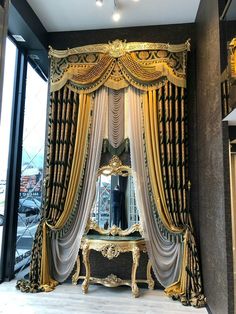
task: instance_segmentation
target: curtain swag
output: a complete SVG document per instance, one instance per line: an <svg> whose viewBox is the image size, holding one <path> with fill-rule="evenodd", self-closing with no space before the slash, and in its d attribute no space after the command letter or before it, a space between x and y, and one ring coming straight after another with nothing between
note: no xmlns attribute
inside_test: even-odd
<svg viewBox="0 0 236 314"><path fill-rule="evenodd" d="M17 283L18 288L25 292L52 291L58 283L63 281L69 276L75 261L95 192L96 175L103 150L121 151L130 149L136 194L144 226L144 235L150 260L155 274L164 287L167 295L180 300L183 304L200 307L205 305L205 298L202 292L202 286L199 261L189 207L189 190L187 150L187 140L186 75L186 59L190 46L189 41L181 45L149 43L128 43L118 40L105 44L92 45L60 51L50 48L49 55L51 59L50 85L51 93L48 116L48 140L46 150L45 181L41 219L35 237L32 250L29 282L22 280ZM128 139L124 140L123 124L126 117L121 119L118 114L122 108L122 115L129 115L130 132ZM105 113L110 113L109 138L105 140ZM128 93L128 112L122 107L125 99L123 93L113 92L124 88Z"/></svg>
<svg viewBox="0 0 236 314"><path fill-rule="evenodd" d="M182 45L157 44L151 43L128 43L118 40L116 40L111 43L102 45L94 45L60 51L50 48L49 55L51 58L51 91L55 91L60 89L66 84L69 89L83 93L90 93L103 85L117 90L131 85L141 90L151 90L158 89L167 80L178 86L182 87L186 87L186 56L190 46L188 41Z"/></svg>

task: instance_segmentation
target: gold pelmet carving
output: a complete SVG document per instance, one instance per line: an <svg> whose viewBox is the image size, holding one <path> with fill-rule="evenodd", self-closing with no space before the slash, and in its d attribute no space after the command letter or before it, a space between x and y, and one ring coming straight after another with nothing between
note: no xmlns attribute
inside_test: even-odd
<svg viewBox="0 0 236 314"><path fill-rule="evenodd" d="M126 40L121 40L117 39L107 44L99 44L89 45L63 50L58 50L54 49L49 45L49 56L51 57L62 58L70 56L70 55L86 53L103 53L105 54L115 50L117 47L120 52L128 52L146 50L166 50L170 52L175 52L190 51L190 40L188 39L185 43L176 45L172 45L168 43L160 43L138 42L133 42L127 43Z"/></svg>

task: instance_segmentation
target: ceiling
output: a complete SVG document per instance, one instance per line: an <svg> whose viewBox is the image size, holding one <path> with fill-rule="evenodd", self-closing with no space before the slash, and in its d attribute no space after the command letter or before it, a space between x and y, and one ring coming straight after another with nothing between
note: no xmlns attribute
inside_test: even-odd
<svg viewBox="0 0 236 314"><path fill-rule="evenodd" d="M190 23L195 21L196 16L200 0L138 0L116 0L121 13L121 18L119 22L114 22L112 19L112 15L114 8L114 0L103 0L104 3L102 7L97 7L95 0L39 0L26 0L36 14L47 31L50 32L83 30L100 29L137 26L152 25L177 24L182 23Z"/></svg>

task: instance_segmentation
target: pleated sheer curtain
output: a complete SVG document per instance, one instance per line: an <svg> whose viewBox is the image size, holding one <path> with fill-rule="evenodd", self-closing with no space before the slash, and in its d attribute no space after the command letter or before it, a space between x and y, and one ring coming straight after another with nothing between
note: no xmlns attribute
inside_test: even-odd
<svg viewBox="0 0 236 314"><path fill-rule="evenodd" d="M108 89L103 87L91 94L78 94L65 87L58 91L51 93L49 111L48 140L45 192L41 221L37 229L31 255L30 276L29 282L22 280L17 283L17 287L26 292L47 291L53 290L58 283L64 281L71 273L77 257L81 239L88 219L95 193L97 172L100 162L104 132L104 121L108 103Z"/></svg>
<svg viewBox="0 0 236 314"><path fill-rule="evenodd" d="M185 92L184 88L179 88L167 81L160 89L141 92L130 87L128 91L129 95L129 104L131 161L135 179L136 196L140 209L145 238L150 259L151 259L154 271L158 279L164 285L166 294L175 298L180 299L183 304L191 304L195 306L201 306L205 304L205 299L202 293L202 287L197 250L188 204L188 194L187 153Z"/></svg>
<svg viewBox="0 0 236 314"><path fill-rule="evenodd" d="M157 222L156 215L151 204L149 175L146 162L146 158L144 134L143 114L141 106L144 93L132 87L129 87L127 92L128 94L129 110L128 114L129 118L129 132L131 156L132 174L134 179L135 195L141 218L141 224L143 228L145 241L154 272L159 282L165 287L177 281L180 269L182 252L182 247L181 243L172 242L163 236L160 230Z"/></svg>
<svg viewBox="0 0 236 314"><path fill-rule="evenodd" d="M97 172L100 163L102 148L102 143L104 136L105 115L108 105L108 90L106 87L102 87L95 93L94 100L93 116L92 120L88 154L81 195L76 201L77 214L75 218L71 223L70 227L66 234L58 238L52 237L51 240L52 262L53 268L52 273L54 278L59 282L62 282L66 280L70 274L75 264L78 254L81 241L90 213L94 199L96 187Z"/></svg>
<svg viewBox="0 0 236 314"><path fill-rule="evenodd" d="M25 282L19 282L19 288L24 291L36 291L41 290L46 291L50 291L55 287L56 281L50 276L50 257L47 252L50 251L49 240L52 235L50 229L62 231L65 225L69 225L71 212L78 192L82 183L83 175L83 166L86 160L90 120L91 102L91 95L80 95L72 91L65 86L59 90L51 93L49 109L48 126L48 137L45 176L45 188L41 218L36 232L31 255L30 273L29 284L25 284ZM78 188L75 189L75 183Z"/></svg>

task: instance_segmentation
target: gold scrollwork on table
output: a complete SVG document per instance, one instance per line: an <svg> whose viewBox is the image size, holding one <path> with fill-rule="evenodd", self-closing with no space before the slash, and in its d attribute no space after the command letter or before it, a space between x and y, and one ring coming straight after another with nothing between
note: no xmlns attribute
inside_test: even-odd
<svg viewBox="0 0 236 314"><path fill-rule="evenodd" d="M115 275L113 274L111 274L105 278L100 278L102 279L96 278L91 278L91 282L98 283L99 283L105 286L110 287L116 287L122 285L130 285L130 283L119 278Z"/></svg>
<svg viewBox="0 0 236 314"><path fill-rule="evenodd" d="M109 259L110 260L114 258L119 256L120 252L120 251L119 247L113 244L107 244L103 246L100 250L103 256Z"/></svg>

